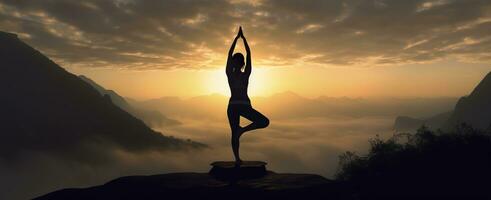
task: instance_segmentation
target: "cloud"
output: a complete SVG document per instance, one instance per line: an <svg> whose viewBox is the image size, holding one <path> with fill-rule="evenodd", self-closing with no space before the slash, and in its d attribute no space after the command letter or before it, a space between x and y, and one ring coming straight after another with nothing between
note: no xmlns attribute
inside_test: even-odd
<svg viewBox="0 0 491 200"><path fill-rule="evenodd" d="M124 0L110 1L82 1L53 0L44 2L3 0L0 3L0 26L7 31L16 32L23 38L64 65L88 67L109 67L131 69L193 69L217 67L224 64L225 54L238 25L242 25L253 46L254 65L282 66L306 64L326 66L331 65L347 66L392 65L427 62L449 57L454 57L466 62L489 62L491 45L491 2L486 0L414 0L400 1L380 0L316 1L264 0L251 2L238 0L196 1L179 1L175 0L159 1ZM306 54L315 56L305 59Z"/></svg>

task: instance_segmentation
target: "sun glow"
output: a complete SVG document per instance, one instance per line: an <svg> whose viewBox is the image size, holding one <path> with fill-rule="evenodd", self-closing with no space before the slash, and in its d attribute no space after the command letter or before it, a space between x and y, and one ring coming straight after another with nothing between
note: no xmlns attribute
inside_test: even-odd
<svg viewBox="0 0 491 200"><path fill-rule="evenodd" d="M290 91L306 97L330 96L335 97L343 96L358 97L391 96L395 97L406 96L412 97L419 96L458 96L465 95L490 70L489 66L474 64L473 65L460 63L453 64L447 61L441 61L435 64L412 65L388 68L332 68L312 66L278 67L273 66L253 65L253 69L249 83L249 96L269 96L286 91ZM165 96L176 96L185 98L216 93L226 96L230 95L224 65L213 68L198 70L159 70L137 71L85 68L69 68L70 72L87 76L106 88L114 90L122 96L140 100L159 98ZM461 66L473 67L472 74L465 68ZM446 88L453 88L449 92ZM460 74L469 74L464 77Z"/></svg>
<svg viewBox="0 0 491 200"><path fill-rule="evenodd" d="M271 91L271 87L269 87L267 83L272 79L268 77L268 70L264 68L254 68L252 72L251 76L249 80L249 87L248 92L249 96L265 96L270 95ZM217 69L215 70L211 70L206 74L207 78L205 79L207 87L208 93L216 93L221 94L226 96L230 96L230 92L226 75L224 69Z"/></svg>

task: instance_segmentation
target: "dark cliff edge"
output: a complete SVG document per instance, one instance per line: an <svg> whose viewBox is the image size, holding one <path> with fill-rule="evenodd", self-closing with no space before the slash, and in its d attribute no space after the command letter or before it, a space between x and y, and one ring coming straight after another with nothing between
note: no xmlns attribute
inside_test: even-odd
<svg viewBox="0 0 491 200"><path fill-rule="evenodd" d="M76 188L64 189L47 194L34 199L37 200L64 200L68 199L75 200L90 199L95 200L102 199L106 200L117 199L121 200L138 199L144 199L148 200L157 199L261 199L351 199L348 190L341 184L327 179L319 175L305 174L281 174L268 171L267 175L261 178L242 180L234 183L218 180L206 173L174 173L158 175L144 176L132 176L119 178L102 185L88 188Z"/></svg>
<svg viewBox="0 0 491 200"><path fill-rule="evenodd" d="M450 116L448 120L443 127L443 128L448 130L459 124L464 123L476 128L484 130L491 128L491 71L483 79L474 89L469 96L460 98L456 105L454 113Z"/></svg>

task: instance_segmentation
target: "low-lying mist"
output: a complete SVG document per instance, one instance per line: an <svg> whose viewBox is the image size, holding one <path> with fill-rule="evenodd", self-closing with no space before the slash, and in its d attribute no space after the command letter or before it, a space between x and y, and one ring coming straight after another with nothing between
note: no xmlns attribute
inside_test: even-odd
<svg viewBox="0 0 491 200"><path fill-rule="evenodd" d="M21 199L32 198L54 190L70 187L85 187L104 183L120 176L156 174L174 172L208 172L211 162L219 160L233 160L230 144L230 131L226 115L227 96L212 95L188 99L172 98L162 98L143 102L129 101L132 106L160 112L164 115L181 123L160 125L152 124L152 128L166 135L205 143L210 147L199 150L127 152L116 145L87 144L92 151L79 153L87 157L96 157L97 152L104 152L106 158L97 162L87 162L64 158L53 154L38 152L23 152L17 158L10 160L0 160L0 199ZM241 157L245 160L262 160L268 162L268 169L276 172L303 173L316 173L330 178L336 172L338 164L338 156L345 151L365 152L368 148L368 139L376 136L387 137L391 135L394 118L398 115L424 116L452 109L457 98L411 99L394 99L374 100L324 97L313 99L304 98L292 93L287 93L265 98L253 98L253 106L271 119L270 126L265 129L245 133L241 139ZM243 119L242 124L248 123Z"/></svg>
<svg viewBox="0 0 491 200"><path fill-rule="evenodd" d="M268 162L268 169L278 172L303 173L315 173L330 177L335 173L337 167L338 155L347 150L362 152L368 147L367 139L370 137L390 135L392 119L387 117L372 117L368 118L308 118L288 120L272 120L270 126L265 129L248 132L241 137L241 157L245 160L262 160ZM210 162L218 160L233 160L230 144L230 130L226 121L205 120L178 118L184 125L168 127L164 129L168 134L203 142L210 145L210 149L194 153L188 157L195 157L192 163L183 163L183 170L196 171L208 171Z"/></svg>

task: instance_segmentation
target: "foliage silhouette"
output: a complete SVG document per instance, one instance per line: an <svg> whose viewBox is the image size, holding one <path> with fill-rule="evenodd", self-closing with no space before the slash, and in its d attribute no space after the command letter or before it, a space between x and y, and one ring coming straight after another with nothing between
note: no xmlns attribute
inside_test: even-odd
<svg viewBox="0 0 491 200"><path fill-rule="evenodd" d="M347 152L340 156L340 165L336 176L337 180L344 181L352 185L356 194L363 198L370 198L388 196L446 196L450 197L467 196L489 197L489 186L491 163L491 133L478 130L462 123L452 132L432 131L423 126L414 134L397 134L385 141L377 137L370 140L371 146L369 153L365 156L360 156L353 152Z"/></svg>

